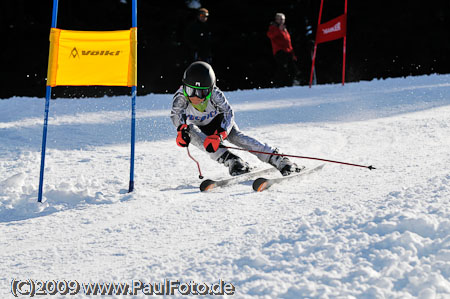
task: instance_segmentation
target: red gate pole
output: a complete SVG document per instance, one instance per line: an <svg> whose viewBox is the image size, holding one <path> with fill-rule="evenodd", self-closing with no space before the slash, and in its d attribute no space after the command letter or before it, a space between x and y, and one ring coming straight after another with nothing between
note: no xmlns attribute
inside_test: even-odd
<svg viewBox="0 0 450 299"><path fill-rule="evenodd" d="M316 34L316 38L315 43L313 56L312 60L312 64L310 78L309 88L311 88L313 76L313 74L315 62L317 47L317 32ZM321 22L321 18L323 6L323 0L321 0L321 2L319 14L317 30L319 30L319 27Z"/></svg>
<svg viewBox="0 0 450 299"><path fill-rule="evenodd" d="M346 26L346 30L345 35L343 41L343 62L342 79L342 85L344 85L345 79L345 72L346 54L346 42L347 24L347 0L345 0L345 14Z"/></svg>

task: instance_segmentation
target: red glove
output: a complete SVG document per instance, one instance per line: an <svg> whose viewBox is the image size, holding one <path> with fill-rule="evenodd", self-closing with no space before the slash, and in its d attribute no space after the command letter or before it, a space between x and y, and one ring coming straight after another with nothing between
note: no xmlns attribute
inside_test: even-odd
<svg viewBox="0 0 450 299"><path fill-rule="evenodd" d="M204 147L208 153L209 152L212 153L217 151L222 141L227 138L227 134L226 131L222 131L219 133L216 129L215 134L214 134L207 137L206 138L204 142Z"/></svg>
<svg viewBox="0 0 450 299"><path fill-rule="evenodd" d="M186 147L190 144L189 126L185 124L181 124L177 129L178 133L176 141L177 145L181 147Z"/></svg>

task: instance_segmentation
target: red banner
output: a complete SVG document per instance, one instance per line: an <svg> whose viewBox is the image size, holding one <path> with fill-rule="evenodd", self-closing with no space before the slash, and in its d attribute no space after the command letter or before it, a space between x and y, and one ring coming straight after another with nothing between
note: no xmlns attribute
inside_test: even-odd
<svg viewBox="0 0 450 299"><path fill-rule="evenodd" d="M313 74L315 77L315 71L314 67L315 63L317 48L318 44L338 39L343 38L343 55L342 78L342 86L345 82L345 72L346 50L346 37L347 21L346 23L347 15L347 0L345 2L344 14L332 20L325 23L321 24L321 21L323 5L324 0L321 0L316 37L313 54L309 87L311 88L313 81Z"/></svg>
<svg viewBox="0 0 450 299"><path fill-rule="evenodd" d="M316 35L316 42L317 44L343 38L346 36L346 13L336 18L325 23L319 25Z"/></svg>

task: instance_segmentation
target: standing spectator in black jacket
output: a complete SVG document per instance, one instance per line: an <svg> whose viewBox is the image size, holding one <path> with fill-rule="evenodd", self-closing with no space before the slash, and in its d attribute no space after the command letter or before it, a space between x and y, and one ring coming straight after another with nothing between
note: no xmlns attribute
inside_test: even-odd
<svg viewBox="0 0 450 299"><path fill-rule="evenodd" d="M184 37L185 37L185 42L189 48L191 52L192 57L194 61L203 61L208 63L212 63L212 37L211 32L209 26L207 22L209 15L209 11L205 8L199 8L198 13L196 20L187 26Z"/></svg>

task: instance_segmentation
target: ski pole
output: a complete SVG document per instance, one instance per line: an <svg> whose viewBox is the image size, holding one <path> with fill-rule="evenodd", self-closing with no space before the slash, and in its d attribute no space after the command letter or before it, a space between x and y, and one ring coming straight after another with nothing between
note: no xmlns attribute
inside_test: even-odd
<svg viewBox="0 0 450 299"><path fill-rule="evenodd" d="M203 179L204 178L201 172L200 165L198 161L194 158L191 155L188 147L186 147L188 156L196 163L198 168L199 174L199 179Z"/></svg>
<svg viewBox="0 0 450 299"><path fill-rule="evenodd" d="M344 162L325 159L312 157L301 156L285 154L272 153L259 151L243 149L243 148L232 147L221 145L220 147L228 149L231 149L245 151L253 153L266 154L271 155L288 157L306 159L316 160L321 161L334 163L352 166L360 167L364 168L368 168L369 170L376 169L376 168L371 165L367 166L356 164Z"/></svg>

